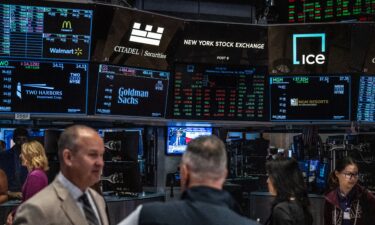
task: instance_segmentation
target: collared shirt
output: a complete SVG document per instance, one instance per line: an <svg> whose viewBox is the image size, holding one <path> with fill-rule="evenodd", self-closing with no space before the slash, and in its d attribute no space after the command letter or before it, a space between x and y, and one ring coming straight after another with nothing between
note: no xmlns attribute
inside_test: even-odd
<svg viewBox="0 0 375 225"><path fill-rule="evenodd" d="M92 198L87 188L85 191L85 192L83 192L75 185L70 181L60 172L57 176L57 178L68 191L75 201L76 203L79 207L83 215L85 216L84 210L83 208L83 204L79 199L83 194L84 193L87 195L90 203L98 220L100 225L102 224L101 221L99 213L95 203Z"/></svg>

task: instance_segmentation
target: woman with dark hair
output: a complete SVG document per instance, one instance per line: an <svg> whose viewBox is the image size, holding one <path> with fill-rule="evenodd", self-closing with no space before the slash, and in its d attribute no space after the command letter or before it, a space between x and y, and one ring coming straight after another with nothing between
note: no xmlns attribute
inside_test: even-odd
<svg viewBox="0 0 375 225"><path fill-rule="evenodd" d="M325 225L365 225L374 224L375 218L375 197L367 190L358 184L358 180L359 176L357 163L351 158L347 157L338 162L335 170L331 172L329 179L330 191L325 196L325 202L324 215Z"/></svg>
<svg viewBox="0 0 375 225"><path fill-rule="evenodd" d="M279 159L268 161L266 164L266 170L268 174L267 182L269 191L275 198L272 205L271 215L266 223L268 225L311 225L313 220L309 208L310 205L304 180L297 161L293 159L279 158Z"/></svg>

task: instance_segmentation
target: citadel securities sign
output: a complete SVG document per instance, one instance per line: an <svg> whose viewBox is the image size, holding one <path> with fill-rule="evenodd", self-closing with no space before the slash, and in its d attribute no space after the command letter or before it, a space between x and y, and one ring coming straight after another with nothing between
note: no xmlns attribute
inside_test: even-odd
<svg viewBox="0 0 375 225"><path fill-rule="evenodd" d="M92 61L101 63L150 68L151 69L166 70L170 68L174 58L175 40L176 34L183 29L183 21L178 19L132 9L101 5L97 5L104 13L96 18L101 21L98 33L104 34L99 38L95 39Z"/></svg>
<svg viewBox="0 0 375 225"><path fill-rule="evenodd" d="M185 23L183 37L179 42L176 55L176 61L191 63L210 63L214 64L218 63L222 64L245 65L247 66L252 65L267 65L268 56L268 47L267 40L268 34L267 27L256 25L232 24L228 24L208 22L200 22L193 21Z"/></svg>
<svg viewBox="0 0 375 225"><path fill-rule="evenodd" d="M164 29L163 27L157 27L157 28L156 32L152 32L153 26L151 25L145 25L145 29L143 31L141 28L141 23L134 22L133 28L129 39L130 43L131 42L139 43L148 45L159 46L162 36ZM128 54L139 55L147 57L151 57L163 59L166 59L166 55L160 52L151 52L147 50L143 51L143 49L127 47L123 46L115 46L113 51Z"/></svg>

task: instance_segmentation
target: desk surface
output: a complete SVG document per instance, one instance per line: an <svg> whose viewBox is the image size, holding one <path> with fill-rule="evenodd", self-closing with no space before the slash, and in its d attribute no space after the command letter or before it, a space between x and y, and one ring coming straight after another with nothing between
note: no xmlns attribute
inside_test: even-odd
<svg viewBox="0 0 375 225"><path fill-rule="evenodd" d="M110 202L125 201L142 200L146 199L155 198L165 197L165 193L163 192L142 192L140 193L136 193L123 196L109 195L104 195L104 198L107 203Z"/></svg>
<svg viewBox="0 0 375 225"><path fill-rule="evenodd" d="M18 206L21 202L21 200L10 200L0 205L0 207L11 207Z"/></svg>

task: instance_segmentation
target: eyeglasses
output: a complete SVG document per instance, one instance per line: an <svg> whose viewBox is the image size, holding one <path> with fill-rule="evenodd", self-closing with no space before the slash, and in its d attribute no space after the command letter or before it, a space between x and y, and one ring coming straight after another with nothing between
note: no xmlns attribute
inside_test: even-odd
<svg viewBox="0 0 375 225"><path fill-rule="evenodd" d="M341 173L343 174L346 179L350 179L353 178L357 179L359 177L359 173L353 173L347 172L349 173L346 172Z"/></svg>

